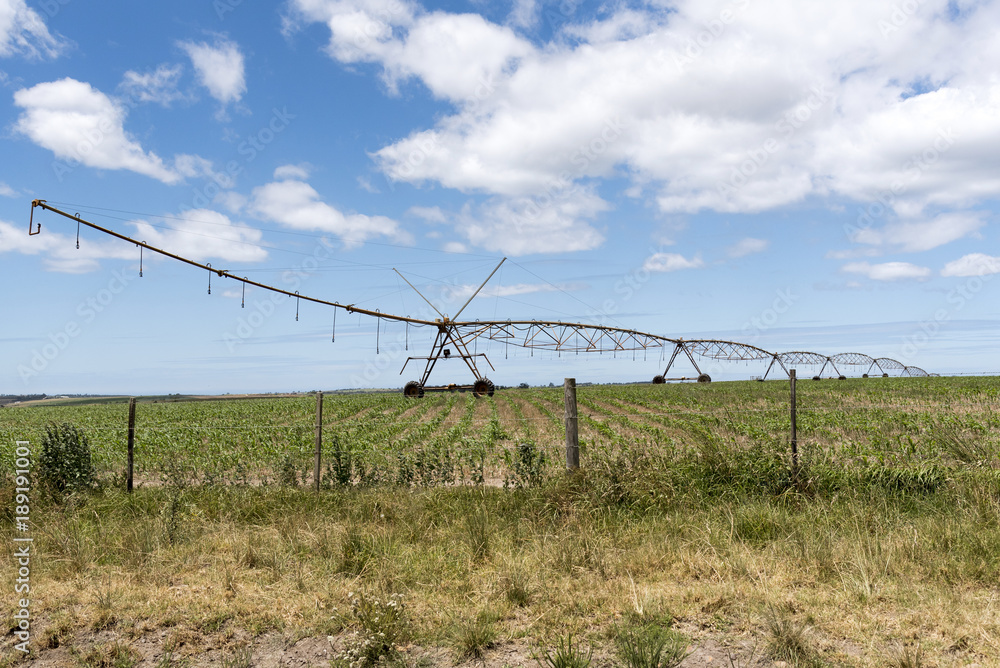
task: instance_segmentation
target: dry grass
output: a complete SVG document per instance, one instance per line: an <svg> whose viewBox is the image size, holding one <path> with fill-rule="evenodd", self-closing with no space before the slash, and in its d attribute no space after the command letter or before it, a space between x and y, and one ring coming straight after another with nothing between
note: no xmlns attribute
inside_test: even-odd
<svg viewBox="0 0 1000 668"><path fill-rule="evenodd" d="M622 663L616 639L653 627L690 640L695 653L715 648L716 665L901 666L1000 665L1000 623L996 614L996 586L1000 573L1000 478L997 474L997 423L987 403L919 397L922 414L900 398L895 412L872 407L882 401L875 383L854 394L847 383L830 392L804 382L803 401L825 402L822 410L801 416L807 482L790 486L780 453L777 391L745 402L762 410L748 418L735 409L704 415L683 389L593 400L599 407L637 406L588 426L583 472L573 477L557 474L559 458L549 459L548 480L539 487L506 490L467 486L335 488L321 492L279 487L181 487L168 483L130 495L103 490L58 504L33 503L37 560L32 562L33 606L39 626L32 645L44 655L74 650L77 665L125 665L152 642L160 648L139 665L191 661L204 654L237 666L249 660L244 650L254 639L279 635L293 641L332 637L338 652L365 626L350 602L353 594L378 598L402 594L407 613L398 663L436 665L492 660L514 645L554 658L571 633L575 647L594 647L593 666ZM552 449L561 438L557 425L531 402L532 393L496 400L503 420L519 412L526 420L506 431ZM421 420L449 411L435 435L461 424L470 405L460 396L451 407L431 407ZM472 409L472 427L462 438L480 439L490 418L487 401ZM0 590L13 591L13 561L0 554ZM734 390L698 387L699 397L725 405ZM0 525L0 539L10 544L10 522ZM558 412L554 397L538 401ZM0 491L6 508L10 488Z"/></svg>
<svg viewBox="0 0 1000 668"><path fill-rule="evenodd" d="M166 629L174 656L193 656L210 646L225 646L236 633L280 632L298 637L338 635L356 628L349 611L349 593L404 594L415 644L456 647L458 655L479 657L507 638L525 638L548 647L568 633L598 647L613 648L609 629L623 624L671 626L691 636L695 646L705 638L756 639L774 658L805 665L880 666L903 640L920 643L919 665L948 665L957 657L1000 659L1000 624L995 615L993 541L1000 541L998 526L983 526L983 513L996 513L996 489L987 487L961 499L874 503L864 495L788 503L778 499L710 500L639 512L594 504L581 484L563 480L535 493L464 489L415 491L369 490L316 494L297 490L184 490L175 530L164 517L171 490L144 490L132 496L100 494L74 508L39 508L39 526L61 522L72 528L69 539L53 531L40 533L34 583L43 593L35 614L50 625L36 647L68 645L83 633L109 632L124 642ZM112 655L129 655L121 647L91 651L90 665L108 665ZM957 546L975 534L981 543ZM4 573L14 572L5 555Z"/></svg>

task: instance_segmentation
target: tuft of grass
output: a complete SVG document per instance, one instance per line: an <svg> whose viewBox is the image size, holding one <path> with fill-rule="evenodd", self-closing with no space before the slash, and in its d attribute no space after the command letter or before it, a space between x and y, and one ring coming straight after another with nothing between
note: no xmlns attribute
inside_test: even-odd
<svg viewBox="0 0 1000 668"><path fill-rule="evenodd" d="M350 575L359 576L367 572L379 555L387 550L384 540L373 534L364 532L360 526L356 524L349 525L341 542L340 551L337 567L338 572Z"/></svg>
<svg viewBox="0 0 1000 668"><path fill-rule="evenodd" d="M155 664L155 668L187 668L192 664L189 658L183 658L175 660L173 654L173 650L168 650L163 653Z"/></svg>
<svg viewBox="0 0 1000 668"><path fill-rule="evenodd" d="M252 650L248 647L243 647L238 649L231 655L222 658L222 668L251 668Z"/></svg>
<svg viewBox="0 0 1000 668"><path fill-rule="evenodd" d="M492 523L487 512L480 508L465 517L464 527L465 531L464 537L474 561L479 562L485 561L490 556L491 546Z"/></svg>
<svg viewBox="0 0 1000 668"><path fill-rule="evenodd" d="M936 424L933 431L937 446L946 454L960 464L968 466L981 466L988 467L996 461L997 455L996 449L985 439L983 434L959 429L952 425Z"/></svg>
<svg viewBox="0 0 1000 668"><path fill-rule="evenodd" d="M90 668L133 668L138 665L142 658L139 652L126 643L116 641L111 643L95 645L88 652L77 658L80 665Z"/></svg>
<svg viewBox="0 0 1000 668"><path fill-rule="evenodd" d="M922 646L918 645L912 651L910 647L906 646L899 648L896 654L891 660L890 666L894 668L923 668L924 665L923 660Z"/></svg>
<svg viewBox="0 0 1000 668"><path fill-rule="evenodd" d="M499 579L500 590L507 601L511 604L517 607L526 607L530 604L533 592L533 588L530 574L523 567L512 567Z"/></svg>
<svg viewBox="0 0 1000 668"><path fill-rule="evenodd" d="M542 649L540 654L535 657L537 662L544 668L588 668L592 662L593 648L589 646L586 652L580 649L579 644L573 646L573 637L570 633L566 638L560 638L554 650Z"/></svg>
<svg viewBox="0 0 1000 668"><path fill-rule="evenodd" d="M777 509L767 503L758 503L747 505L741 505L733 511L730 520L734 538L746 543L757 546L765 545L787 536L787 530L784 522Z"/></svg>
<svg viewBox="0 0 1000 668"><path fill-rule="evenodd" d="M817 668L821 665L818 659L816 651L808 636L808 626L805 622L797 623L785 612L769 606L765 614L765 623L769 633L768 644L768 651L774 659L787 661L795 666L800 666L804 668Z"/></svg>
<svg viewBox="0 0 1000 668"><path fill-rule="evenodd" d="M43 630L40 646L44 648L56 648L63 645L72 638L73 624L67 613L62 612L53 618L49 625Z"/></svg>
<svg viewBox="0 0 1000 668"><path fill-rule="evenodd" d="M676 668L688 655L689 642L687 638L671 629L653 625L621 628L616 630L615 643L624 668Z"/></svg>
<svg viewBox="0 0 1000 668"><path fill-rule="evenodd" d="M113 626L117 621L117 617L115 613L117 594L114 589L111 588L110 583L106 583L104 587L96 591L95 604L96 613L91 625L94 631L98 631L107 629Z"/></svg>
<svg viewBox="0 0 1000 668"><path fill-rule="evenodd" d="M494 615L487 611L482 611L473 618L466 621L460 625L457 638L460 656L464 658L482 659L488 649L494 646L499 635Z"/></svg>

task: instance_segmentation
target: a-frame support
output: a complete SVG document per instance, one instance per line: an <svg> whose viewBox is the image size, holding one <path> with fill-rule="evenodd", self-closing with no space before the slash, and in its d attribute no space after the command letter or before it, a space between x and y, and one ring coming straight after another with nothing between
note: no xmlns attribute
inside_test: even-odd
<svg viewBox="0 0 1000 668"><path fill-rule="evenodd" d="M678 378L669 378L668 374L679 353L683 351L698 374L696 378L698 382L703 383L711 382L711 377L701 371L695 359L696 358L683 340L679 340L676 344L665 369L662 374L654 376L653 381L654 384L662 384L669 380L694 380L695 378L682 377Z"/></svg>
<svg viewBox="0 0 1000 668"><path fill-rule="evenodd" d="M409 381L404 387L404 395L411 397L422 397L425 391L438 391L471 390L476 396L493 395L495 390L493 382L480 373L475 361L475 357L483 357L491 369L495 369L484 353L474 354L469 351L468 345L453 323L495 274L507 258L503 258L490 274L473 293L466 302L452 318L442 313L414 286L401 273L394 269L413 290L419 295L442 317L436 321L438 330L430 354L425 357L409 357L400 372L401 376L409 361L416 359L426 360L425 369L419 381ZM431 373L440 359L448 359L452 357L451 350L448 345L454 346L458 357L463 360L475 379L473 385L459 385L455 384L433 387L426 385Z"/></svg>

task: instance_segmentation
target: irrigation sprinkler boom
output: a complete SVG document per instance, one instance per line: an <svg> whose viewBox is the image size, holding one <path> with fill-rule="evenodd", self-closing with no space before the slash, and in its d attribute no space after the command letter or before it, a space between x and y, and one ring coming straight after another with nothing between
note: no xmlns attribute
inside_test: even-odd
<svg viewBox="0 0 1000 668"><path fill-rule="evenodd" d="M669 344L673 349L664 372L653 377L653 383L660 384L670 380L696 380L705 384L712 379L700 369L696 358L731 361L771 361L762 381L776 364L788 374L788 365L800 364L822 366L817 380L829 364L843 378L836 365L877 367L885 377L889 371L898 371L901 376L928 376L926 371L889 358L873 358L861 353L843 353L831 356L810 352L773 353L749 344L724 340L672 338L625 328L559 321L525 320L463 321L457 319L500 268L506 258L499 263L451 319L442 313L404 276L395 269L396 273L442 317L433 321L377 311L300 294L239 276L164 250L101 226L47 204L45 200L32 200L29 236L41 234L41 224L34 221L35 207L50 211L77 223L77 231L83 225L136 246L141 252L150 251L209 272L209 286L213 275L305 301L385 320L435 328L436 335L429 354L423 357L410 357L405 361L401 375L411 360L425 360L425 367L420 379L407 382L403 391L409 397L420 397L427 391L469 389L477 396L494 395L494 385L480 370L476 361L480 356L491 368L496 370L484 353L470 352L471 345L480 338L525 348L556 352L611 353L656 350L664 352ZM464 362L474 378L473 384L428 386L429 377L440 360L457 358ZM682 353L697 372L694 377L667 378L667 374Z"/></svg>

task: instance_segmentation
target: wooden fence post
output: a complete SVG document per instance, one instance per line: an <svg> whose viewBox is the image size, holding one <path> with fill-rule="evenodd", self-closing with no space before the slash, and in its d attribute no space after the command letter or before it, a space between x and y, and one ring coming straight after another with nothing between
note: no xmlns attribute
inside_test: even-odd
<svg viewBox="0 0 1000 668"><path fill-rule="evenodd" d="M793 482L797 482L799 471L797 440L796 396L796 381L797 377L796 370L792 369L790 372L790 411L791 433L791 446L792 460L791 473Z"/></svg>
<svg viewBox="0 0 1000 668"><path fill-rule="evenodd" d="M314 475L314 483L315 489L318 493L320 489L321 465L322 429L322 416L323 396L322 392L317 393L315 433L315 452Z"/></svg>
<svg viewBox="0 0 1000 668"><path fill-rule="evenodd" d="M576 383L575 378L565 378L564 383L565 415L566 445L566 466L569 471L577 470L580 466L579 455L578 420L576 393Z"/></svg>
<svg viewBox="0 0 1000 668"><path fill-rule="evenodd" d="M135 424L136 406L136 398L132 397L129 401L128 416L127 449L127 469L126 490L129 494L133 491L134 457Z"/></svg>

